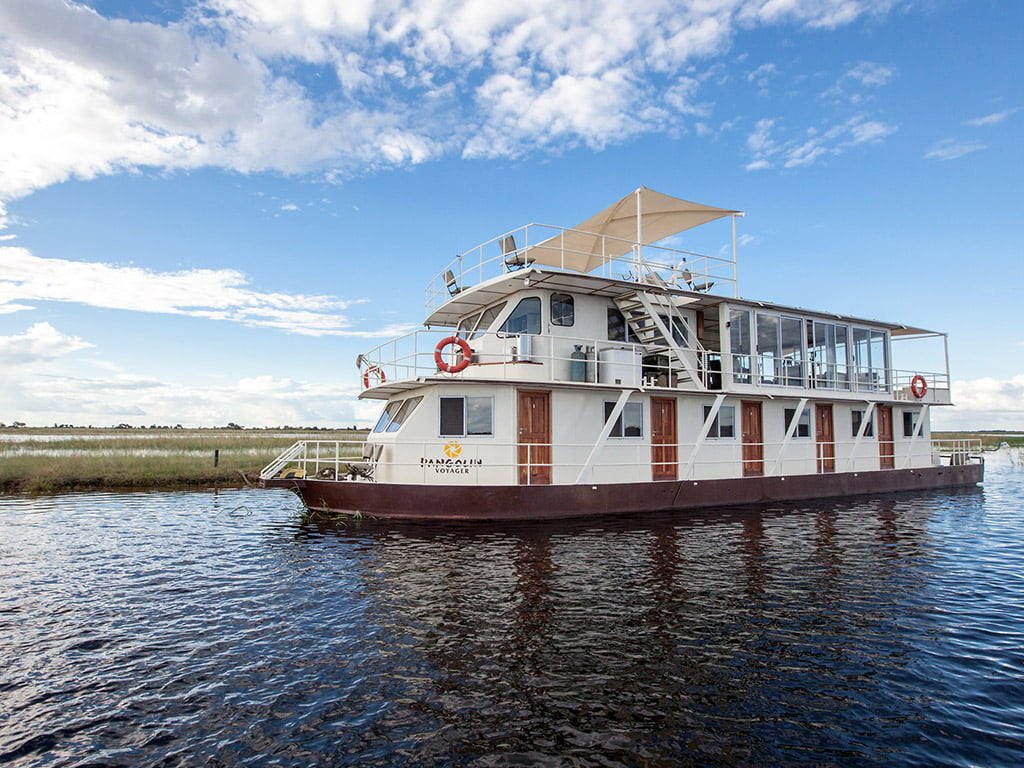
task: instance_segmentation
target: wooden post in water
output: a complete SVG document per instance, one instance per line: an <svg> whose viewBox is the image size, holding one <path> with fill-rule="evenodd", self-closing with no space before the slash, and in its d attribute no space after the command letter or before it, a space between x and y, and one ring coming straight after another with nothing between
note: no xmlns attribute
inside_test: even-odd
<svg viewBox="0 0 1024 768"><path fill-rule="evenodd" d="M214 454L214 467L218 467L219 463L219 449L215 449Z"/></svg>

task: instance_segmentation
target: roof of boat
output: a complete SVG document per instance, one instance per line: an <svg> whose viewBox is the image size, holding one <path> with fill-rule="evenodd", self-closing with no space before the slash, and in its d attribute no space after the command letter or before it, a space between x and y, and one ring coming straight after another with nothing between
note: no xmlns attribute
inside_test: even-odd
<svg viewBox="0 0 1024 768"><path fill-rule="evenodd" d="M945 335L940 332L889 322L762 301L689 290L666 284L660 285L610 277L549 269L531 266L521 270L500 275L464 289L432 312L423 323L428 327L455 327L460 319L525 290L543 289L583 295L601 296L613 299L640 291L671 295L679 305L697 309L702 309L726 303L734 306L794 313L806 317L825 319L886 329L894 336L922 336Z"/></svg>

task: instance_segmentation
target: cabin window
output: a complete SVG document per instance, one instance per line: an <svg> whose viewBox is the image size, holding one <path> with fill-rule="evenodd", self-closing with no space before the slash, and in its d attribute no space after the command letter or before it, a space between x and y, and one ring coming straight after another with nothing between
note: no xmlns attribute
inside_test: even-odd
<svg viewBox="0 0 1024 768"><path fill-rule="evenodd" d="M474 339L484 334L504 308L507 303L503 301L484 310L481 314L473 332L469 338Z"/></svg>
<svg viewBox="0 0 1024 768"><path fill-rule="evenodd" d="M805 408L800 412L796 426L792 434L793 437L804 438L810 437L811 421L810 408ZM785 408L784 413L785 429L788 431L794 420L797 416L797 412L795 408Z"/></svg>
<svg viewBox="0 0 1024 768"><path fill-rule="evenodd" d="M751 347L750 314L748 310L730 309L729 314L730 347L732 355L732 368L735 382L749 384L751 380Z"/></svg>
<svg viewBox="0 0 1024 768"><path fill-rule="evenodd" d="M849 389L850 384L848 370L848 351L849 329L846 325L814 321L808 323L809 352L808 357L810 365L813 385L820 388L841 389Z"/></svg>
<svg viewBox="0 0 1024 768"><path fill-rule="evenodd" d="M729 405L722 405L712 422L707 436L709 439L732 438L735 436L735 406ZM712 411L712 406L704 406L704 419L707 423Z"/></svg>
<svg viewBox="0 0 1024 768"><path fill-rule="evenodd" d="M914 411L903 411L903 433L905 437L913 437L917 426L918 417L918 413Z"/></svg>
<svg viewBox="0 0 1024 768"><path fill-rule="evenodd" d="M607 323L608 339L612 341L627 342L631 343L636 342L633 332L629 327L621 311L613 307L608 307L607 312Z"/></svg>
<svg viewBox="0 0 1024 768"><path fill-rule="evenodd" d="M410 398L403 401L400 408L397 413L386 428L386 432L394 432L398 431L422 400L421 396Z"/></svg>
<svg viewBox="0 0 1024 768"><path fill-rule="evenodd" d="M855 389L873 391L886 391L888 387L886 345L886 332L881 330L854 327L853 332L853 356Z"/></svg>
<svg viewBox="0 0 1024 768"><path fill-rule="evenodd" d="M388 426L401 408L402 401L392 401L387 404L373 430L375 432L383 432Z"/></svg>
<svg viewBox="0 0 1024 768"><path fill-rule="evenodd" d="M480 313L476 313L461 320L457 327L456 336L463 339L470 338L470 334L477 324L480 318Z"/></svg>
<svg viewBox="0 0 1024 768"><path fill-rule="evenodd" d="M415 397L388 403L375 426L372 432L395 432L402 426L421 401L423 397Z"/></svg>
<svg viewBox="0 0 1024 768"><path fill-rule="evenodd" d="M563 326L574 326L574 300L573 296L563 293L552 293L550 300L550 305L551 321L552 325Z"/></svg>
<svg viewBox="0 0 1024 768"><path fill-rule="evenodd" d="M499 331L508 335L531 334L539 334L541 330L541 300L537 297L523 298L502 325Z"/></svg>
<svg viewBox="0 0 1024 768"><path fill-rule="evenodd" d="M627 402L612 428L610 437L643 437L643 411L641 403L633 403ZM605 423L607 423L615 407L615 402L604 402Z"/></svg>
<svg viewBox="0 0 1024 768"><path fill-rule="evenodd" d="M855 409L851 411L852 417L852 436L855 437L858 435L865 416L865 411L860 409ZM865 429L864 436L869 437L873 437L873 419L870 419Z"/></svg>
<svg viewBox="0 0 1024 768"><path fill-rule="evenodd" d="M493 435L493 396L460 396L458 397L440 397L439 413L440 417L439 435L443 437L459 437L489 435Z"/></svg>
<svg viewBox="0 0 1024 768"><path fill-rule="evenodd" d="M760 383L787 386L804 386L803 353L803 322L798 318L767 314L756 313L756 322L758 366Z"/></svg>

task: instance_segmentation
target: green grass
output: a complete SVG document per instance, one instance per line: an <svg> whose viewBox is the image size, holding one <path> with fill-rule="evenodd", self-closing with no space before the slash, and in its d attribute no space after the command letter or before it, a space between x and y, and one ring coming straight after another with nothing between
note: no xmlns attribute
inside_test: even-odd
<svg viewBox="0 0 1024 768"><path fill-rule="evenodd" d="M996 449L1004 441L1012 447L1024 447L1024 436L1009 434L986 432L940 432L932 431L932 440L953 440L974 439L981 440L983 448L989 450Z"/></svg>
<svg viewBox="0 0 1024 768"><path fill-rule="evenodd" d="M234 430L91 430L1 429L0 434L0 491L29 493L120 488L236 487L255 481L260 470L297 440L365 440L366 431ZM214 466L214 452L219 451L218 466Z"/></svg>

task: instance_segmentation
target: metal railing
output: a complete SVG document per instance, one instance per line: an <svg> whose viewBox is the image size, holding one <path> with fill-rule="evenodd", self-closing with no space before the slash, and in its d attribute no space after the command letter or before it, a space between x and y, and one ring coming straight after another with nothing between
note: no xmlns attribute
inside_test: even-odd
<svg viewBox="0 0 1024 768"><path fill-rule="evenodd" d="M830 461L835 472L901 469L899 461L890 468L882 467L882 441L872 437L864 442L846 438L821 443L813 437L794 438L789 441L745 442L737 435L698 442L652 443L649 436L613 438L603 447L609 454L592 463L592 472L580 482L638 482L651 479L645 472L655 465L662 469L674 467L680 480L708 477L742 477L743 467L753 454L766 477L818 473L822 459ZM558 484L575 485L594 443L578 442L526 443L489 440L475 445L471 439L460 440L460 458L445 460L443 450L452 438L383 443L392 450L379 460L376 474L386 467L397 482L431 483L439 466L464 466L475 472L483 466L474 462L484 456L489 477L504 472L504 482L488 482L492 484L530 484L535 477L547 477L544 484L555 483L556 470L563 476ZM259 473L262 480L276 477L297 468L303 477L342 481L351 462L360 462L364 441L299 441ZM981 441L976 439L954 440L934 440L897 436L890 444L894 456L916 455L918 467L927 456L932 466L960 466L982 462ZM410 458L400 461L393 456L398 447ZM475 476L467 471L466 484L478 484ZM666 451L675 452L676 461L666 460ZM438 460L425 462L422 456L436 456ZM705 471L687 473L687 467ZM495 460L503 454L508 460ZM659 451L657 460L651 450Z"/></svg>
<svg viewBox="0 0 1024 768"><path fill-rule="evenodd" d="M683 348L683 353L691 357L697 380L672 356L669 346L567 336L524 336L489 332L467 340L474 354L470 365L457 374L444 374L448 378L613 383L613 377L601 376L611 365L626 373L619 383L639 387L666 387L685 390L748 391L752 388L774 393L781 389L874 395L912 402L933 402L935 391L949 392L949 373L817 364L803 360L738 354L726 355L711 349ZM361 356L361 378L365 389L384 383L393 383L440 375L434 354L438 343L452 335L452 330L416 330L380 345ZM615 349L636 350L631 362L602 360L600 353ZM585 377L573 378L573 364L581 361L572 356L577 345L585 352ZM911 381L921 375L931 396L925 401L911 393ZM444 359L452 366L461 361L462 352L456 344L444 350Z"/></svg>
<svg viewBox="0 0 1024 768"><path fill-rule="evenodd" d="M565 244L566 237L580 235L580 230L533 223L487 241L459 255L431 280L426 289L426 305L428 313L443 305L461 291L495 277L530 266L539 258L554 269L578 271L635 282L736 296L737 286L736 261L732 258L712 256L655 245L646 245L598 234L584 233L594 248L585 252Z"/></svg>

